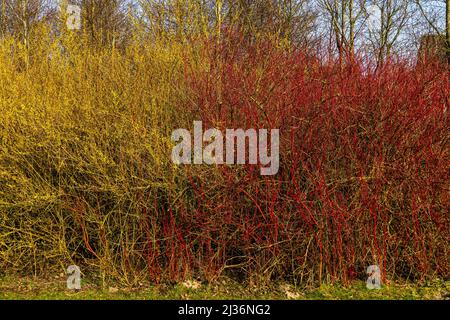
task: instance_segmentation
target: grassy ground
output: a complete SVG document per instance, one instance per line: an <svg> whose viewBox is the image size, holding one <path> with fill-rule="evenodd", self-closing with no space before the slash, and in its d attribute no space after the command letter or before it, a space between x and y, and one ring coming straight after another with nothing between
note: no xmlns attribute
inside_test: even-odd
<svg viewBox="0 0 450 320"><path fill-rule="evenodd" d="M136 289L124 288L113 286L101 286L91 281L86 280L82 282L82 288L79 292L67 291L65 281L62 277L50 280L36 279L32 278L2 277L0 281L0 299L37 299L48 300L73 299L104 300L119 299L141 300L164 299L307 299L413 299L449 299L450 281L435 280L431 282L419 284L403 283L391 283L378 290L369 290L365 287L365 283L361 281L354 282L350 286L336 285L324 285L319 288L308 288L298 289L285 284L274 284L270 286L262 287L243 286L228 280L220 281L216 284L205 285L194 281L189 281L171 286L164 285L144 287Z"/></svg>

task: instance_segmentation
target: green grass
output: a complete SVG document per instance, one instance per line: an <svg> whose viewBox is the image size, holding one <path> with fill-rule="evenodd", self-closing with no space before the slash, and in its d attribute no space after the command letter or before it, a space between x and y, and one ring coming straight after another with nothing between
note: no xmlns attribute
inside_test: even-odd
<svg viewBox="0 0 450 320"><path fill-rule="evenodd" d="M447 299L450 291L450 281L437 280L430 282L418 284L406 283L391 283L378 290L368 290L362 281L355 282L348 286L340 285L323 285L319 288L297 288L284 284L274 284L266 286L255 286L238 284L230 280L223 280L213 284L202 284L195 282L187 282L174 285L144 286L137 288L129 288L117 286L102 286L92 281L86 280L82 281L82 289L78 292L67 290L64 277L60 276L54 279L42 279L11 277L0 277L0 300L9 299L58 300L65 299L76 300L80 299L95 300L119 300L188 299L276 299L299 299L312 300L335 299Z"/></svg>

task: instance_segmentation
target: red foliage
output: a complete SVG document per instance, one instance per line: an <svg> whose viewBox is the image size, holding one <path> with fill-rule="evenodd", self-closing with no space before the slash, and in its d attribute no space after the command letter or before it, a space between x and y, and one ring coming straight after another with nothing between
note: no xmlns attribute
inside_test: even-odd
<svg viewBox="0 0 450 320"><path fill-rule="evenodd" d="M197 273L210 278L225 270L244 276L260 275L268 279L285 278L307 281L321 281L327 279L346 281L356 277L364 278L365 269L372 264L379 264L385 277L411 277L420 279L433 274L449 277L448 166L449 162L448 129L448 69L437 63L411 66L401 61L389 62L375 72L359 59L342 64L331 59L321 60L298 51L288 52L268 43L245 47L235 38L219 47L212 45L208 46L211 68L201 73L197 68L186 68L186 78L192 89L194 103L184 106L196 120L202 120L205 127L230 128L280 128L280 169L278 175L266 177L260 175L259 166L202 166L186 167L191 207L169 206L155 210L169 210L160 231L162 238L170 239L161 248L166 253L162 260L160 251L148 253L153 257L149 266L157 275L161 269L155 267L155 261L168 264L171 278L181 277L187 273Z"/></svg>

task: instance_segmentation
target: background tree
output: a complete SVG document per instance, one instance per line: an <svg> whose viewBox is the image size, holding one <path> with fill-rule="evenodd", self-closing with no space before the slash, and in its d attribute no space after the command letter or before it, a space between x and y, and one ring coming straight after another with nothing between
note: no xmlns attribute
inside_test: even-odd
<svg viewBox="0 0 450 320"><path fill-rule="evenodd" d="M400 40L402 33L407 25L411 16L410 5L407 0L389 0L373 1L374 0L364 2L364 10L366 21L372 21L372 23L367 23L366 27L370 51L373 53L378 65L382 65L386 57L390 55L395 46Z"/></svg>
<svg viewBox="0 0 450 320"><path fill-rule="evenodd" d="M40 21L48 19L51 15L51 2L48 0L1 0L0 5L0 32L3 37L9 34L12 35L17 36L26 47L28 47L31 29Z"/></svg>
<svg viewBox="0 0 450 320"><path fill-rule="evenodd" d="M431 1L413 0L419 14L422 19L418 24L426 27L425 31L421 31L420 38L421 52L432 48L439 50L443 49L444 53L443 54L447 56L447 59L450 63L450 0L437 0ZM423 37L424 33L426 37Z"/></svg>
<svg viewBox="0 0 450 320"><path fill-rule="evenodd" d="M326 18L325 23L328 25L326 29L330 40L334 37L334 43L340 58L346 55L353 55L357 37L359 33L358 22L363 16L364 12L364 8L361 3L354 0L319 0L319 6L325 14Z"/></svg>
<svg viewBox="0 0 450 320"><path fill-rule="evenodd" d="M111 45L116 47L120 46L124 46L128 38L129 33L131 29L131 24L128 15L130 9L129 2L124 0L110 0L106 1L90 0L78 0L70 2L71 4L80 5L82 12L82 29L84 33L88 38L91 44L97 46L102 46Z"/></svg>

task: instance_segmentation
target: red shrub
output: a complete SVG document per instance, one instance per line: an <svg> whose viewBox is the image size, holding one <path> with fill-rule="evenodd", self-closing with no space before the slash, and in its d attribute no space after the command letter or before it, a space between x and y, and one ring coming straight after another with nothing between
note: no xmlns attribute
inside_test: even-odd
<svg viewBox="0 0 450 320"><path fill-rule="evenodd" d="M207 48L211 68L203 72L187 66L186 77L193 91L193 103L182 107L193 113L193 119L203 121L205 127L230 128L280 128L280 171L276 176L262 177L257 166L201 166L187 167L190 207L176 207L176 218L171 208L162 228L163 236L172 239L165 254L174 278L181 272L199 272L210 279L224 270L234 270L237 275L248 276L259 275L267 279L288 278L302 281L349 280L357 276L363 278L368 265L379 264L384 276L421 278L434 274L449 277L448 165L449 161L447 108L449 91L447 69L437 64L429 63L412 67L401 61L391 62L376 71L369 70L362 61L357 59L342 65L330 59L322 61L298 51L288 52L268 43L245 47L236 37L221 46L211 45Z"/></svg>

